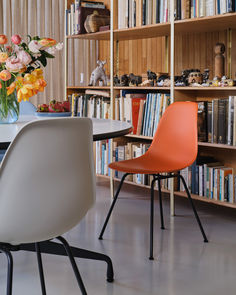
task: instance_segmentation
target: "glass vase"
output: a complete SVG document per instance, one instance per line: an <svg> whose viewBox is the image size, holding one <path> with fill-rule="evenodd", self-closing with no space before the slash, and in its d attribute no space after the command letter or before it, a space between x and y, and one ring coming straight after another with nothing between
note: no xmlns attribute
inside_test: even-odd
<svg viewBox="0 0 236 295"><path fill-rule="evenodd" d="M19 103L17 100L17 98L16 91L9 95L7 95L7 91L6 87L9 85L4 85L4 83L0 83L2 84L2 88L0 90L0 124L4 124L13 123L17 121L19 116Z"/></svg>

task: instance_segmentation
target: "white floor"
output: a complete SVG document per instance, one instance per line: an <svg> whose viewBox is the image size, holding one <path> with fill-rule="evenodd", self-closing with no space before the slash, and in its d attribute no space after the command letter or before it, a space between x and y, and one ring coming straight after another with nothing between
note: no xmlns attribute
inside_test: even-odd
<svg viewBox="0 0 236 295"><path fill-rule="evenodd" d="M148 294L163 295L236 295L236 212L232 210L225 210L221 207L216 207L198 203L197 208L203 224L210 241L207 245L203 242L201 234L186 199L177 199L176 206L177 217L169 218L169 200L165 197L164 204L166 230L162 231L160 227L158 201L155 202L155 232L154 261L148 261L149 233L149 191L135 188L126 185L122 191L113 215L105 233L103 242L98 240L98 235L110 204L108 181L100 180L97 186L97 203L82 222L65 236L72 245L96 251L105 253L111 257L113 261L115 274L115 280L112 284L106 282L106 265L102 262L76 259L87 290L89 295L144 295ZM47 295L68 295L81 294L78 287L67 257L44 255L43 259L47 291ZM14 268L13 295L37 295L41 293L35 253L17 252L14 255ZM6 279L6 260L3 254L0 254L0 295L5 295Z"/></svg>

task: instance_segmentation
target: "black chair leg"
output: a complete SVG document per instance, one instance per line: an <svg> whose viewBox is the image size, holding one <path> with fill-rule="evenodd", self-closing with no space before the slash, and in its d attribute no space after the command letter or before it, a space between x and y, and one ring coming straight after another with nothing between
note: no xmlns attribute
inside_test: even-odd
<svg viewBox="0 0 236 295"><path fill-rule="evenodd" d="M182 175L179 175L179 177L180 177L182 181L186 192L191 205L196 219L198 223L200 229L203 237L204 238L204 242L208 242L208 240L205 233L203 228L199 217L195 207L187 186L184 178Z"/></svg>
<svg viewBox="0 0 236 295"><path fill-rule="evenodd" d="M164 224L163 211L162 198L161 185L161 181L158 177L158 184L159 200L160 209L161 225L161 229L165 229Z"/></svg>
<svg viewBox="0 0 236 295"><path fill-rule="evenodd" d="M46 295L46 291L44 275L43 268L41 253L40 248L40 243L35 243L35 249L37 254L38 270L39 268L40 281L41 285L42 295Z"/></svg>
<svg viewBox="0 0 236 295"><path fill-rule="evenodd" d="M7 279L7 286L6 295L12 295L12 287L13 271L13 258L11 252L5 248L3 249L0 248L0 252L3 252L7 257L8 262Z"/></svg>
<svg viewBox="0 0 236 295"><path fill-rule="evenodd" d="M153 253L153 230L154 214L154 186L156 179L154 178L151 183L151 192L150 209L150 251L149 260L154 260Z"/></svg>
<svg viewBox="0 0 236 295"><path fill-rule="evenodd" d="M81 291L82 295L87 295L87 293L81 277L77 266L74 258L72 252L68 243L63 237L60 236L56 238L62 243L69 258L75 275L79 286Z"/></svg>
<svg viewBox="0 0 236 295"><path fill-rule="evenodd" d="M108 213L102 229L100 233L99 238L101 240L103 239L103 235L105 230L110 217L113 210L114 206L116 202L120 191L124 181L127 175L129 175L129 173L125 173L127 174L124 174L121 180L115 195L111 206Z"/></svg>

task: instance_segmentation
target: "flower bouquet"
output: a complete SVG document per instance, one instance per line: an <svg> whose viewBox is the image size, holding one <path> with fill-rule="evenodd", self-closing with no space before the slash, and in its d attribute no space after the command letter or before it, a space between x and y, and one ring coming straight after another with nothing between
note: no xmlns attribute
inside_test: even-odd
<svg viewBox="0 0 236 295"><path fill-rule="evenodd" d="M54 39L48 38L32 37L28 35L28 42L24 42L19 35L13 35L11 38L11 45L6 45L8 41L6 35L0 35L0 123L10 123L14 122L18 119L19 111L19 103L23 100L25 101L39 92L43 92L47 84L44 79L41 67L46 67L47 63L47 58L54 58L56 51L62 49L63 45L62 43L57 43Z"/></svg>

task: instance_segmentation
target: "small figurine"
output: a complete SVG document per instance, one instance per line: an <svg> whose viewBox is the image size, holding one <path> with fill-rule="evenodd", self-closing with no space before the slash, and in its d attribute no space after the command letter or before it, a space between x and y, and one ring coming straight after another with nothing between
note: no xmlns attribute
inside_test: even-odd
<svg viewBox="0 0 236 295"><path fill-rule="evenodd" d="M146 80L143 82L142 82L140 86L145 87L154 86L154 84L153 86L151 82L152 82L154 81Z"/></svg>
<svg viewBox="0 0 236 295"><path fill-rule="evenodd" d="M200 84L202 83L202 73L201 75L200 70L196 70L196 71L191 72L188 77L188 83L191 84L195 83Z"/></svg>
<svg viewBox="0 0 236 295"><path fill-rule="evenodd" d="M98 60L97 63L98 65L93 71L90 78L89 86L96 86L97 82L102 79L104 87L105 86L107 86L107 77L105 73L104 65L106 64L106 61L102 61Z"/></svg>
<svg viewBox="0 0 236 295"><path fill-rule="evenodd" d="M224 75L224 66L225 68L224 61L224 55L223 55L225 51L225 45L222 43L217 43L215 46L215 64L215 76L222 78Z"/></svg>
<svg viewBox="0 0 236 295"><path fill-rule="evenodd" d="M125 74L121 76L121 83L120 81L121 85L122 86L129 86L129 76L126 74Z"/></svg>
<svg viewBox="0 0 236 295"><path fill-rule="evenodd" d="M130 82L132 85L136 85L137 86L142 83L142 77L137 75L137 76L132 73L129 75Z"/></svg>
<svg viewBox="0 0 236 295"><path fill-rule="evenodd" d="M118 76L117 75L113 77L114 86L120 86L120 80Z"/></svg>
<svg viewBox="0 0 236 295"><path fill-rule="evenodd" d="M220 78L216 76L216 77L213 78L212 82L212 86L216 86L215 87L219 86L220 82Z"/></svg>
<svg viewBox="0 0 236 295"><path fill-rule="evenodd" d="M202 75L202 81L205 85L209 79L209 69L204 69L204 71Z"/></svg>
<svg viewBox="0 0 236 295"><path fill-rule="evenodd" d="M150 81L150 85L153 86L154 86L154 83L157 78L157 77L156 73L155 73L150 70L147 71L148 80Z"/></svg>

